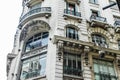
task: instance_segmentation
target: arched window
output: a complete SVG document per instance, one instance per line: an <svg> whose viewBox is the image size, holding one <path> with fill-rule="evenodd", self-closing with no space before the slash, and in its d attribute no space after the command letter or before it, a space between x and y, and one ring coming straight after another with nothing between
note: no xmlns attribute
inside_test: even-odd
<svg viewBox="0 0 120 80"><path fill-rule="evenodd" d="M66 30L66 37L78 40L78 32L75 28L71 27L67 27Z"/></svg>
<svg viewBox="0 0 120 80"><path fill-rule="evenodd" d="M28 41L26 43L25 52L27 52L38 47L40 47L44 46L48 44L48 34L49 36L48 32L42 32L44 33L39 33L35 35L28 39Z"/></svg>
<svg viewBox="0 0 120 80"><path fill-rule="evenodd" d="M93 34L92 37L92 42L94 42L97 46L106 47L107 49L108 46L106 42L106 39L102 36L97 34Z"/></svg>

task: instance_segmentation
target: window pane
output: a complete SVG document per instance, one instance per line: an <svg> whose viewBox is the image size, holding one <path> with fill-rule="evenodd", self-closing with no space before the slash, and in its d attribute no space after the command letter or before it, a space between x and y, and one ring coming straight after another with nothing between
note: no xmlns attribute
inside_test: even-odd
<svg viewBox="0 0 120 80"><path fill-rule="evenodd" d="M99 69L98 64L95 64L94 62L94 72L98 73L99 71Z"/></svg>
<svg viewBox="0 0 120 80"><path fill-rule="evenodd" d="M40 67L41 67L40 71L40 75L45 75L46 62L46 58L41 58L40 61Z"/></svg>

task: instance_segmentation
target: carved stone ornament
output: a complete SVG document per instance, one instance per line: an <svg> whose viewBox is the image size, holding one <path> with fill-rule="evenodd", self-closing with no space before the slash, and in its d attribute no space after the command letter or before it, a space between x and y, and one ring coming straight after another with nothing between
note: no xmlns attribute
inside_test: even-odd
<svg viewBox="0 0 120 80"><path fill-rule="evenodd" d="M34 20L36 21L32 21L25 26L21 33L20 37L20 41L25 39L25 38L30 32L34 32L39 30L43 31L44 30L48 30L46 31L50 30L50 28L49 24L41 20Z"/></svg>

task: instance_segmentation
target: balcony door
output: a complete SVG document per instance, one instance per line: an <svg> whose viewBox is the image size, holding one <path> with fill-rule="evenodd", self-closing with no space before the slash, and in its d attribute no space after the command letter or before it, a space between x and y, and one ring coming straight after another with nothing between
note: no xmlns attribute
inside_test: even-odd
<svg viewBox="0 0 120 80"><path fill-rule="evenodd" d="M75 4L67 3L67 6L68 14L75 15L75 10L76 12L75 8Z"/></svg>

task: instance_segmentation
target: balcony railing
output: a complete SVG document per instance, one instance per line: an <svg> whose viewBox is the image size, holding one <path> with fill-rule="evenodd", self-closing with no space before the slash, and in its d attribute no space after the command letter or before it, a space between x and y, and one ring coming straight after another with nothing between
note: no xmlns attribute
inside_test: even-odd
<svg viewBox="0 0 120 80"><path fill-rule="evenodd" d="M40 7L42 8L38 8L31 10L22 17L20 18L20 22L25 19L25 18L34 14L41 13L39 12L44 13L51 12L51 7Z"/></svg>
<svg viewBox="0 0 120 80"><path fill-rule="evenodd" d="M120 26L120 20L116 20L114 24L116 26Z"/></svg>
<svg viewBox="0 0 120 80"><path fill-rule="evenodd" d="M62 67L64 68L63 72L64 70L64 74L77 76L82 76L82 72L81 69L77 68L71 68L67 66Z"/></svg>
<svg viewBox="0 0 120 80"><path fill-rule="evenodd" d="M81 17L81 13L79 12L74 11L66 9L64 9L64 13L70 15L74 16Z"/></svg>
<svg viewBox="0 0 120 80"><path fill-rule="evenodd" d="M106 18L98 16L92 15L91 14L90 20L95 20L103 22L107 22Z"/></svg>
<svg viewBox="0 0 120 80"><path fill-rule="evenodd" d="M99 75L100 80L113 80L111 79L115 80L118 80L116 76L117 75L111 75L110 73L98 72L100 73L95 73L95 75Z"/></svg>

